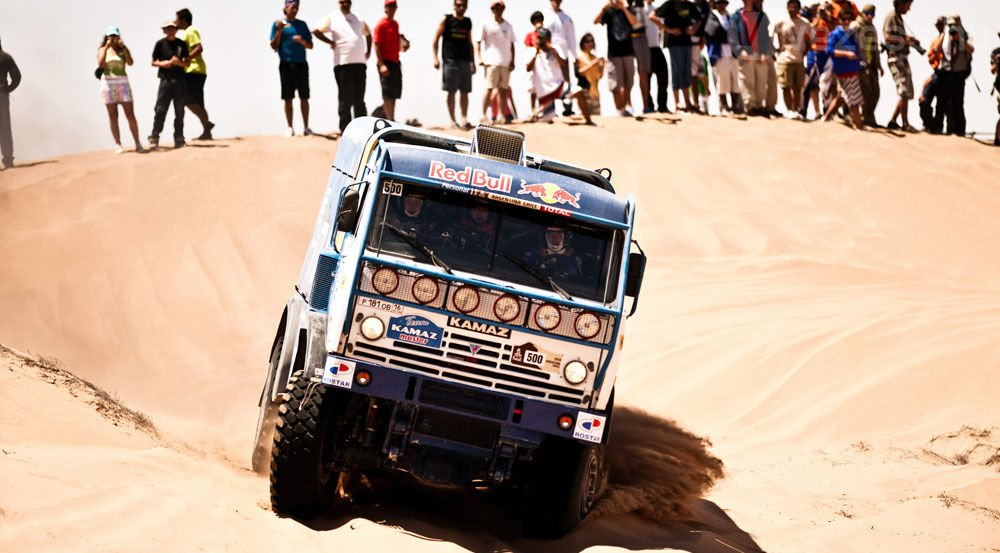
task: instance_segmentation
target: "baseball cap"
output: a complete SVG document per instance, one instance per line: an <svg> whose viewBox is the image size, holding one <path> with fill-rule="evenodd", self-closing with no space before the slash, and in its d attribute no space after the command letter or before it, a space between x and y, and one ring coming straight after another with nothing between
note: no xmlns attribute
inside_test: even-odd
<svg viewBox="0 0 1000 553"><path fill-rule="evenodd" d="M874 15L876 11L876 10L875 6L871 4L868 4L863 7L861 11L866 14L870 15Z"/></svg>
<svg viewBox="0 0 1000 553"><path fill-rule="evenodd" d="M498 6L505 7L505 2L502 0L496 0L491 3L491 8L497 7Z"/></svg>
<svg viewBox="0 0 1000 553"><path fill-rule="evenodd" d="M109 25L106 30L105 35L110 36L120 36L120 30L118 26L116 25Z"/></svg>
<svg viewBox="0 0 1000 553"><path fill-rule="evenodd" d="M551 32L547 29L543 27L537 30L537 38L540 40L551 40Z"/></svg>
<svg viewBox="0 0 1000 553"><path fill-rule="evenodd" d="M397 4L396 0L385 0L384 6L386 7L391 6L397 6Z"/></svg>
<svg viewBox="0 0 1000 553"><path fill-rule="evenodd" d="M285 0L284 2L284 6L287 7L291 5L297 5L299 4L299 0Z"/></svg>
<svg viewBox="0 0 1000 553"><path fill-rule="evenodd" d="M176 24L174 19L170 18L170 19L165 20L161 26L161 29L165 29L171 27L176 28Z"/></svg>

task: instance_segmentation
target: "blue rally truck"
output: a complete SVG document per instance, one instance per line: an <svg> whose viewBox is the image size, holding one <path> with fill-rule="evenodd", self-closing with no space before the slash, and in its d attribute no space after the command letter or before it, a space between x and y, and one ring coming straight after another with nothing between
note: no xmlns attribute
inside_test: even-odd
<svg viewBox="0 0 1000 553"><path fill-rule="evenodd" d="M480 126L469 141L371 118L352 121L342 138L296 289L280 318L261 399L253 468L270 472L272 508L279 513L307 519L330 509L348 473L406 473L422 483L435 486L512 489L523 514L525 535L556 538L576 526L589 512L607 484L606 447L613 410L615 380L624 342L625 320L635 309L646 258L633 239L635 203L614 194L608 170L590 171L525 153L523 133Z"/></svg>

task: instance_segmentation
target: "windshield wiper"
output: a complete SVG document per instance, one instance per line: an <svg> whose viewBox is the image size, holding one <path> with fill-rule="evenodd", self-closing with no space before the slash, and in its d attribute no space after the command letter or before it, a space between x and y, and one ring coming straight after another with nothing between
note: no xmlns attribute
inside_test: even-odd
<svg viewBox="0 0 1000 553"><path fill-rule="evenodd" d="M544 284L548 285L550 289L560 294L568 301L573 301L573 297L569 294L561 287L549 276L543 274L528 264L525 260L510 253L504 249L501 254L513 263L514 265L523 270Z"/></svg>
<svg viewBox="0 0 1000 553"><path fill-rule="evenodd" d="M445 270L450 275L454 274L450 267L431 250L424 244L401 229L387 223L382 223L382 226L395 234L409 245L423 254L427 257L437 266Z"/></svg>

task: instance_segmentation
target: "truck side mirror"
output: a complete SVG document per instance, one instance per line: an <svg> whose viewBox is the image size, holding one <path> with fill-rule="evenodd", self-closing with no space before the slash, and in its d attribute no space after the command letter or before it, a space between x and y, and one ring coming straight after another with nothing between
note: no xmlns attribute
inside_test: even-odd
<svg viewBox="0 0 1000 553"><path fill-rule="evenodd" d="M353 188L347 190L340 203L340 207L337 220L337 232L341 232L354 233L358 222L359 193L357 189Z"/></svg>
<svg viewBox="0 0 1000 553"><path fill-rule="evenodd" d="M640 251L630 253L629 258L628 271L626 276L625 293L626 296L633 298L632 305L628 317L630 317L635 313L638 303L638 298L643 280L646 261L646 257L637 241L632 241Z"/></svg>

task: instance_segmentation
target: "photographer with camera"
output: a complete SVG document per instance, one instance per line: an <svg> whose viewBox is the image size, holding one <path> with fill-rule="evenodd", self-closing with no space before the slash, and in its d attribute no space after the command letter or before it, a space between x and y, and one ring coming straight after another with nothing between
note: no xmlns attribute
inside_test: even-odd
<svg viewBox="0 0 1000 553"><path fill-rule="evenodd" d="M894 81L899 99L887 128L892 129L901 129L907 132L915 132L914 128L909 124L908 111L908 102L914 98L914 89L911 69L908 58L911 46L921 54L925 52L917 39L907 33L906 26L902 16L908 13L912 5L912 0L893 0L894 9L889 12L885 20L883 29L884 45L888 58L888 65ZM902 127L898 124L897 119L902 116Z"/></svg>
<svg viewBox="0 0 1000 553"><path fill-rule="evenodd" d="M964 108L965 82L971 74L971 64L974 47L969 36L958 15L951 15L945 20L947 25L941 50L942 55L938 69L938 85L939 91L937 109L935 116L935 129L945 129L948 134L964 136L966 129L966 120ZM946 130L943 123L947 119Z"/></svg>

